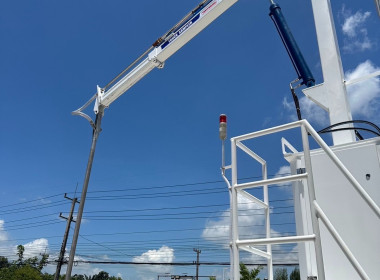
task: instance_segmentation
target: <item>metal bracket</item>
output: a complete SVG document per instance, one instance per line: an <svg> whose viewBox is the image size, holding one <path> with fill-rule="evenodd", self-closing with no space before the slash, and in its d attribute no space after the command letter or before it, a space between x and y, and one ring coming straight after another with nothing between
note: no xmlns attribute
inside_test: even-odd
<svg viewBox="0 0 380 280"><path fill-rule="evenodd" d="M154 65L155 64L157 68L161 69L164 68L165 63L160 61L156 58L155 57L152 61Z"/></svg>
<svg viewBox="0 0 380 280"><path fill-rule="evenodd" d="M84 113L83 114L83 110L84 110L95 100L94 110L95 114L98 114L100 105L100 97L104 90L98 86L97 87L97 93L90 98L83 106L72 112L72 115L77 115L82 117L89 121L90 125L95 131L96 127L94 122L91 118L91 117Z"/></svg>

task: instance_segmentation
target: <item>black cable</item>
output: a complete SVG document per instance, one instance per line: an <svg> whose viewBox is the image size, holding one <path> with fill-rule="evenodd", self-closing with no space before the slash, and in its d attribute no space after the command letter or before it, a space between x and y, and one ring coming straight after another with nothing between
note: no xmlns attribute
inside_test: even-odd
<svg viewBox="0 0 380 280"><path fill-rule="evenodd" d="M194 262L174 262L170 263L160 262L144 262L122 261L95 261L77 260L79 261L74 261L79 264L81 263L90 264L113 264L134 265L150 265L171 266L191 266L198 265ZM200 262L199 265L204 265L211 266L218 265L225 266L229 266L231 262ZM273 266L297 266L300 264L296 263L274 263ZM265 266L268 264L266 263L246 263L247 266ZM49 263L56 263L56 261L50 262L49 260Z"/></svg>
<svg viewBox="0 0 380 280"><path fill-rule="evenodd" d="M302 120L301 112L298 98L295 92L295 89L293 88L291 88L291 91L295 105L297 114L298 120Z"/></svg>
<svg viewBox="0 0 380 280"><path fill-rule="evenodd" d="M349 130L361 130L365 131L370 132L378 136L380 136L380 133L374 131L366 128L354 127L348 127L344 128L341 128L325 130L319 132L317 133L321 134L327 133L334 132Z"/></svg>
<svg viewBox="0 0 380 280"><path fill-rule="evenodd" d="M350 121L346 121L337 123L329 126L321 130L321 131L332 128L338 126L346 124L355 123L362 123L367 124L373 127L380 133L380 127L379 127L375 124L371 122L363 120L352 120Z"/></svg>
<svg viewBox="0 0 380 280"><path fill-rule="evenodd" d="M49 203L45 205L39 205L27 207L17 208L4 211L0 214L4 215L8 215L18 213L28 212L38 210L49 208L66 204L66 202L58 202L60 201L56 202Z"/></svg>
<svg viewBox="0 0 380 280"><path fill-rule="evenodd" d="M88 194L97 193L101 193L105 192L109 193L116 192L128 192L138 190L144 190L157 189L172 188L188 186L201 185L217 183L225 183L225 180L214 180L216 181L194 182L196 183L181 184L167 185L150 187L140 188L136 188L114 189L110 189L94 191L88 191ZM30 200L24 201L19 203L15 203L1 206L0 207L1 208L9 207L17 205L24 205L28 203L39 201L46 199L63 195L65 193L60 193L41 198ZM24 207L6 210L2 213L4 216L5 212L20 210L32 210L32 208L41 207L39 204L34 206L30 206L27 208ZM239 181L243 180L256 179L261 178L261 176L250 176L252 177L239 178ZM57 201L48 203L48 205L53 204L60 205L66 203ZM270 177L274 177L276 175L269 175ZM218 187L214 189L219 189ZM51 207L47 206L45 207Z"/></svg>
<svg viewBox="0 0 380 280"><path fill-rule="evenodd" d="M361 140L363 140L363 137L357 131L357 130L361 130L365 131L370 132L378 136L380 136L380 128L375 124L371 122L363 120L353 120L349 121L346 121L337 123L329 126L317 132L320 133L318 134L333 132L347 130L355 130L355 133L357 137ZM346 124L350 124L353 123L359 123L366 124L370 126L371 126L377 130L377 132L366 128L354 127L349 127L337 129L332 129L332 128Z"/></svg>
<svg viewBox="0 0 380 280"><path fill-rule="evenodd" d="M57 197L62 195L65 193L60 193L58 194L52 195L36 199L24 201L22 202L16 203L0 206L0 210L2 208L18 205L25 205L26 203L37 202L35 201L40 201L54 197Z"/></svg>

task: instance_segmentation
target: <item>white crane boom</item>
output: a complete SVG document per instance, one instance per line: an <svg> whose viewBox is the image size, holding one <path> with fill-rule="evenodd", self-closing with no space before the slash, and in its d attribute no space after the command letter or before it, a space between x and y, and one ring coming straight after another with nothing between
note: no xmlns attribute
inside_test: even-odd
<svg viewBox="0 0 380 280"><path fill-rule="evenodd" d="M148 55L148 56L126 74L116 83L112 87L107 90L98 90L94 111L97 113L100 105L107 107L151 71L156 67L162 68L166 60L193 38L218 17L239 0L208 0L202 2L181 25L170 31Z"/></svg>

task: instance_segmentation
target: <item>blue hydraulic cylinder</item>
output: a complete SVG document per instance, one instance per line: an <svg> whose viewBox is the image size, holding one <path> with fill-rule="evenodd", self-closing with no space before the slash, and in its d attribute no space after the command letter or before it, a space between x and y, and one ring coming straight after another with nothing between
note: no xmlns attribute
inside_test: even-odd
<svg viewBox="0 0 380 280"><path fill-rule="evenodd" d="M308 87L315 86L315 80L301 52L282 13L281 9L279 5L274 3L270 7L270 16L274 22L276 27L289 55L298 76L298 78L302 80L301 84L303 84Z"/></svg>

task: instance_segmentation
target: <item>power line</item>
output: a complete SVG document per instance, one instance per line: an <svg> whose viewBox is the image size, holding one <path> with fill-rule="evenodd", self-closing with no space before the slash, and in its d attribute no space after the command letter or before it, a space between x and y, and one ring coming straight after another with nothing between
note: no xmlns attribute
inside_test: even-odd
<svg viewBox="0 0 380 280"><path fill-rule="evenodd" d="M224 180L214 180L212 181L195 182L193 183L180 184L164 185L158 186L144 187L134 188L126 187L122 189L111 189L107 188L103 190L97 190L87 192L90 194L93 193L102 193L107 192L105 193L120 192L125 192L146 190L157 189L172 188L189 186L202 185L220 183L225 183ZM26 205L24 204L40 201L42 201L50 198L62 196L65 193L56 193L58 194L53 194L48 196L30 200L26 200L22 202L14 203L0 206L0 209L3 208L19 205ZM245 180L256 179L258 179L262 177L260 176L250 176L252 177L239 178L239 181ZM281 176L288 175L288 172L283 174L269 175L269 177ZM23 208L19 208L17 209L22 209Z"/></svg>
<svg viewBox="0 0 380 280"><path fill-rule="evenodd" d="M164 262L144 262L122 261L95 261L77 260L76 263L81 264L79 263L90 264L114 264L135 265L149 265L158 266L156 265L163 266L192 266L196 265L196 263L190 262L174 262L170 263ZM200 262L199 265L212 266L228 266L231 264L228 262ZM300 264L298 263L292 262L294 263L274 263L273 266L297 266ZM264 263L245 263L245 265L250 266L265 266L268 264ZM49 263L53 263L54 261L53 262L49 261Z"/></svg>
<svg viewBox="0 0 380 280"><path fill-rule="evenodd" d="M52 198L53 197L57 197L63 195L63 193L58 193L60 194L56 194L44 197L31 200L27 200L22 202L16 203L0 206L0 210L2 208L14 206L19 205L26 205L24 204L38 201L42 201L46 199Z"/></svg>

